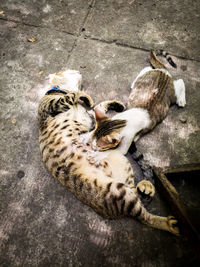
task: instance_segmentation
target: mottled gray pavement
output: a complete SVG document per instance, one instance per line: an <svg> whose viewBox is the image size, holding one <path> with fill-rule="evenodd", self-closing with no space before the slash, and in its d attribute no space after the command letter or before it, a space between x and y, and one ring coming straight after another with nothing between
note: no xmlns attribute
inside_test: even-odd
<svg viewBox="0 0 200 267"><path fill-rule="evenodd" d="M37 107L39 99L47 91L46 80L48 74L67 68L79 69L83 75L83 87L98 102L102 100L116 98L126 102L129 92L130 84L140 70L148 65L147 59L151 48L164 49L171 53L178 66L176 70L169 67L174 77L184 79L187 92L187 106L183 109L173 106L165 120L151 132L138 141L137 146L151 165L162 168L193 163L200 163L200 79L199 75L200 67L200 1L178 0L173 1L157 0L148 1L142 0L80 0L43 0L39 1L27 0L0 0L0 43L1 70L0 85L0 96L1 102L0 111L0 141L0 266L149 266L167 266L196 266L192 249L183 237L178 238L167 233L147 227L131 219L125 219L113 221L104 220L89 208L81 203L69 192L51 177L41 161L38 143L37 116ZM156 214L168 215L170 209L158 193L148 208ZM36 41L32 43L26 39L36 37Z"/></svg>

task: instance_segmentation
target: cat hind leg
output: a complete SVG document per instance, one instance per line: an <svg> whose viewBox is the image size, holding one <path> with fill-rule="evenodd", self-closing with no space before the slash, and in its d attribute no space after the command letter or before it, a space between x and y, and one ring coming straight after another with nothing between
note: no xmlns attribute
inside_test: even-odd
<svg viewBox="0 0 200 267"><path fill-rule="evenodd" d="M141 202L139 198L138 194L135 193L135 189L128 186L122 183L117 183L111 182L105 187L107 188L105 200L103 205L106 207L106 218L117 218L126 216L134 218L138 220L144 224L158 229L168 231L175 235L179 235L179 230L177 226L177 220L172 216L165 217L159 216L154 215L148 212Z"/></svg>
<svg viewBox="0 0 200 267"><path fill-rule="evenodd" d="M138 216L137 217L138 220L144 224L152 227L158 229L168 231L173 234L178 236L180 233L178 226L177 227L178 221L172 216L165 217L159 216L157 216L150 213L143 207L140 215Z"/></svg>

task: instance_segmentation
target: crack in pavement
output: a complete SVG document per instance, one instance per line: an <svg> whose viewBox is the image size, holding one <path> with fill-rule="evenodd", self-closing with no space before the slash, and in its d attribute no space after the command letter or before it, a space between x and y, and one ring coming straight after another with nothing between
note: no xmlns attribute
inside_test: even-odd
<svg viewBox="0 0 200 267"><path fill-rule="evenodd" d="M86 31L84 27L89 16L90 15L95 4L95 0L92 0L91 4L89 4L88 9L88 11L84 19L82 24L79 29L78 33L72 33L61 29L57 30L56 28L46 27L47 26L36 25L24 22L23 21L13 20L5 18L0 18L0 20L17 23L21 25L38 28L51 30L52 31L59 32L72 36L76 38L73 45L72 44L72 48L69 52L69 55L67 59L67 64L69 60L71 55L72 55L73 51L76 46L79 39L85 40L84 39L95 41L107 44L114 44L117 46L138 50L144 51L145 52L149 52L151 49L140 47L135 46L130 44L122 43L116 39L110 40L106 40L95 37L92 37L83 33ZM177 55L173 53L170 52L170 55L175 57L179 59L187 60L196 62L200 62L200 60L188 57Z"/></svg>

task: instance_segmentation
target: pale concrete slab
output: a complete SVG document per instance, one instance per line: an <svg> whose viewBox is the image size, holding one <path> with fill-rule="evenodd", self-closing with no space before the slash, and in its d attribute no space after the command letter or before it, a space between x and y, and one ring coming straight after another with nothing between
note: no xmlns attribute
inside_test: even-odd
<svg viewBox="0 0 200 267"><path fill-rule="evenodd" d="M153 48L162 49L162 48L178 56L186 57L192 59L200 60L200 40L199 36L200 22L200 8L198 0L193 1L187 0L178 0L174 1L156 0L149 1L121 0L111 1L103 0L101 1L96 1L93 9L89 17L85 26L85 34L90 37L111 42L113 41L119 43L132 46L138 48L149 50Z"/></svg>
<svg viewBox="0 0 200 267"><path fill-rule="evenodd" d="M109 44L88 39L81 38L77 43L77 45L69 59L69 67L73 69L79 69L83 75L83 89L94 98L97 103L105 99L117 99L122 101L126 104L128 97L131 83L136 76L138 71L147 64L148 54L147 52L121 47L115 44Z"/></svg>
<svg viewBox="0 0 200 267"><path fill-rule="evenodd" d="M54 73L59 67L63 68L67 63L68 57L71 51L74 44L75 39L73 36L64 34L61 32L56 32L48 29L38 28L22 25L15 22L1 20L0 28L1 30L1 57L5 64L2 67L10 69L10 73L12 71L20 72L26 70L25 74L35 76L42 77L42 80L44 80L45 75L49 75L49 71ZM30 42L27 40L36 37L36 42ZM38 71L43 71L43 73L38 76Z"/></svg>
<svg viewBox="0 0 200 267"><path fill-rule="evenodd" d="M76 0L55 0L47 1L45 0L41 1L23 0L17 1L19 0L6 1L8 0L1 0L1 4L0 7L4 12L0 17L7 20L19 22L35 26L48 28L54 30L58 30L65 31L69 33L77 35L80 31L88 12L88 9L91 4L92 0L84 0L80 1Z"/></svg>

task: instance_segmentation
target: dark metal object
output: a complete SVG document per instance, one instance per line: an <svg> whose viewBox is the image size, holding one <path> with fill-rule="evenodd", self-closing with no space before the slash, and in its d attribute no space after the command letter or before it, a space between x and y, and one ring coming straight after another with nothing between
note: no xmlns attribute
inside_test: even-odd
<svg viewBox="0 0 200 267"><path fill-rule="evenodd" d="M197 256L200 260L200 164L195 164L191 165L186 165L172 169L161 172L155 168L154 170L155 182L162 195L166 198L170 205L174 214L178 220L180 224L181 234L183 234L190 242L197 254ZM188 192L192 187L192 191Z"/></svg>

